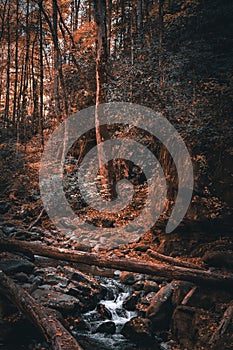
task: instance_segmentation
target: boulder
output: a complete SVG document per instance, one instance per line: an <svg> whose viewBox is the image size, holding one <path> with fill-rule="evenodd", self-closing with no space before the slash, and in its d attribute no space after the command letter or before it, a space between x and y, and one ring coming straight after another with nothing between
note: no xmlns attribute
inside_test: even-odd
<svg viewBox="0 0 233 350"><path fill-rule="evenodd" d="M127 272L123 271L122 273L121 271L120 278L120 282L123 284L130 285L134 284L137 280L135 274L131 272Z"/></svg>
<svg viewBox="0 0 233 350"><path fill-rule="evenodd" d="M153 344L153 350L159 349L159 344L157 340L154 336L152 332L152 325L150 320L145 318L140 317L136 317L129 320L131 321L126 322L122 329L121 334L125 336L127 338L135 342L143 343L143 345Z"/></svg>
<svg viewBox="0 0 233 350"><path fill-rule="evenodd" d="M126 310L131 311L135 311L136 309L136 304L138 303L141 293L137 291L134 291L132 295L128 296L123 303L123 306Z"/></svg>
<svg viewBox="0 0 233 350"><path fill-rule="evenodd" d="M72 296L53 291L53 290L45 288L44 290L42 285L40 289L36 289L32 294L34 298L45 306L50 308L55 309L66 315L71 313L80 309L80 301L76 298Z"/></svg>
<svg viewBox="0 0 233 350"><path fill-rule="evenodd" d="M143 289L146 293L153 292L157 292L159 289L159 285L154 281L150 280L146 280L144 283L144 285Z"/></svg>
<svg viewBox="0 0 233 350"><path fill-rule="evenodd" d="M105 322L99 325L96 330L96 333L100 333L113 334L116 332L116 328L115 323L111 321L106 321L108 322Z"/></svg>
<svg viewBox="0 0 233 350"><path fill-rule="evenodd" d="M35 266L33 263L22 257L11 253L1 253L0 256L0 269L7 274L13 274L21 272L26 273L31 273L33 270Z"/></svg>
<svg viewBox="0 0 233 350"><path fill-rule="evenodd" d="M97 309L98 313L102 318L111 320L112 319L112 315L110 311L106 308L106 306L100 303L100 304L97 305Z"/></svg>

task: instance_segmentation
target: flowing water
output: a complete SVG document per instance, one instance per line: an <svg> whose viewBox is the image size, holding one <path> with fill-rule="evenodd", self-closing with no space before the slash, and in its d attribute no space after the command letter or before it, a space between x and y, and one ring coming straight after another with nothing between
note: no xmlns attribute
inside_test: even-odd
<svg viewBox="0 0 233 350"><path fill-rule="evenodd" d="M80 344L87 350L107 350L111 349L122 350L137 349L137 347L123 336L120 333L125 323L135 316L137 316L137 312L126 311L123 307L123 303L130 294L130 287L120 284L120 282L115 279L105 278L101 277L100 282L106 287L108 291L105 299L100 301L100 304L104 305L106 309L110 311L111 315L111 319L103 320L100 316L97 309L89 312L83 315L83 319L92 328L88 331L78 331L75 335ZM116 332L113 334L108 334L104 333L96 332L97 328L102 324L110 321L114 322L116 327Z"/></svg>

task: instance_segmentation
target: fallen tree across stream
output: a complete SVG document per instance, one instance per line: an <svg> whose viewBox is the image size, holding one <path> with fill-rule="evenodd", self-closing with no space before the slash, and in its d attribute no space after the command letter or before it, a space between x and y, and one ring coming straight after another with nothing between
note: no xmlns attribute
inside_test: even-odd
<svg viewBox="0 0 233 350"><path fill-rule="evenodd" d="M0 269L0 293L9 299L13 304L17 306L20 311L35 325L44 336L46 340L50 345L52 350L82 350L81 346L77 342L54 315L48 309L41 305L32 297L20 286L15 284L12 279L5 275L5 273Z"/></svg>
<svg viewBox="0 0 233 350"><path fill-rule="evenodd" d="M141 260L133 258L127 258L111 257L100 254L79 251L57 248L51 246L47 246L42 244L16 240L0 237L0 249L4 250L27 253L48 257L54 259L77 263L83 263L89 265L93 265L106 268L111 268L120 270L159 276L174 279L192 282L196 284L208 286L214 286L219 289L226 289L233 288L233 275L231 274L224 275L221 273L216 273L209 271L192 268L188 268L161 263L156 263L149 261Z"/></svg>

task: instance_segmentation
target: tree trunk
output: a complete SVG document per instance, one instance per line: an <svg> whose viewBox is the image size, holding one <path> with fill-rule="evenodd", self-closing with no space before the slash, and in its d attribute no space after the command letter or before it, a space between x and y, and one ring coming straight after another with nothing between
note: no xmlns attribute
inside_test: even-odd
<svg viewBox="0 0 233 350"><path fill-rule="evenodd" d="M109 139L108 131L106 125L101 125L101 117L99 113L99 105L106 102L107 88L107 73L106 71L108 54L107 56L107 37L106 14L106 0L94 0L94 8L95 20L97 27L97 46L96 69L96 100L95 123L96 139L98 150L99 171L100 179L101 177L102 192L106 200L110 200L116 198L116 192L113 169L111 169L110 163L107 162L107 159L103 145L103 142ZM106 164L102 167L101 164Z"/></svg>
<svg viewBox="0 0 233 350"><path fill-rule="evenodd" d="M19 64L18 66L19 54L19 0L16 0L16 30L15 49L15 72L14 91L13 112L13 124L14 128L16 126L17 116L17 100L18 82L18 72Z"/></svg>
<svg viewBox="0 0 233 350"><path fill-rule="evenodd" d="M43 124L44 115L43 113L44 105L43 107L44 101L44 72L43 53L43 29L42 12L40 7L39 12L39 23L40 33L40 37L39 42L40 40L40 49L39 47L40 55L40 102L39 121L39 132L41 137L41 141L42 147L44 147L44 143Z"/></svg>
<svg viewBox="0 0 233 350"><path fill-rule="evenodd" d="M161 254L153 250L148 250L147 252L149 256L158 260L160 260L169 263L173 265L190 268L195 268L203 270L203 268L191 263L184 261L180 260L182 259L175 258Z"/></svg>
<svg viewBox="0 0 233 350"><path fill-rule="evenodd" d="M233 275L230 274L224 275L220 273L215 273L208 271L204 271L196 269L173 266L166 264L158 264L148 261L135 259L111 257L92 253L72 251L73 250L55 248L51 246L49 247L39 244L15 240L6 239L1 237L0 240L0 247L4 250L24 252L28 252L35 255L39 255L61 260L78 263L83 263L89 265L93 265L101 267L117 269L125 271L129 271L159 276L192 282L196 284L223 289L233 288Z"/></svg>
<svg viewBox="0 0 233 350"><path fill-rule="evenodd" d="M6 98L4 116L4 126L7 127L9 126L9 117L10 97L10 84L11 80L10 78L11 58L11 34L10 17L11 1L8 2L7 21L7 64L7 68L6 87Z"/></svg>
<svg viewBox="0 0 233 350"><path fill-rule="evenodd" d="M72 336L56 318L47 309L39 304L36 300L29 295L24 289L17 285L8 277L0 270L0 292L6 297L14 304L18 307L18 308L39 330L44 336L48 343L50 343L52 350L83 350Z"/></svg>

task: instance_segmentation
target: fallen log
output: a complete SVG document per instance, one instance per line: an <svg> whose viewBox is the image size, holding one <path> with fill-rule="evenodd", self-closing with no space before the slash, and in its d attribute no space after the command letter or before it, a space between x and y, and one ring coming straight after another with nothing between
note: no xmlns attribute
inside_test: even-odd
<svg viewBox="0 0 233 350"><path fill-rule="evenodd" d="M101 267L117 269L117 270L128 271L152 275L154 275L180 280L188 281L196 284L208 286L214 286L219 289L226 289L233 288L233 275L229 274L225 275L209 271L187 268L165 264L158 264L143 260L118 257L111 257L99 254L65 249L61 249L50 246L46 246L42 244L13 240L0 237L0 249L4 249L10 251L16 251L26 253L31 253L35 255L39 255L61 260L77 263L81 263L89 265L93 265Z"/></svg>
<svg viewBox="0 0 233 350"><path fill-rule="evenodd" d="M233 318L233 302L231 302L227 309L225 311L221 321L219 325L211 337L209 341L209 345L213 345L217 340L221 338L226 331L230 323Z"/></svg>
<svg viewBox="0 0 233 350"><path fill-rule="evenodd" d="M190 268L195 268L197 269L204 270L204 268L197 265L189 262L183 261L181 259L175 258L168 256L164 255L153 250L148 250L147 252L151 257L156 259L162 261L169 263L173 265L178 266Z"/></svg>
<svg viewBox="0 0 233 350"><path fill-rule="evenodd" d="M39 330L44 336L46 340L50 345L52 350L82 350L81 346L77 342L72 336L64 327L59 320L49 313L48 309L41 305L33 298L21 287L15 284L12 279L5 275L1 269L0 271L0 292L6 297L14 304L15 304L18 308Z"/></svg>

